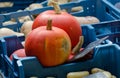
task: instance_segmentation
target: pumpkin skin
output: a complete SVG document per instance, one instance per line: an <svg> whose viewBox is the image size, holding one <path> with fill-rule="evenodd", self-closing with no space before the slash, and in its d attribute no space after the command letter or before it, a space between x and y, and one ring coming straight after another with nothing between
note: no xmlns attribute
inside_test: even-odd
<svg viewBox="0 0 120 78"><path fill-rule="evenodd" d="M68 59L71 49L71 43L70 39L68 35L65 31L61 29L56 27L52 27L52 30L46 30L46 26L41 26L43 27L39 27L31 31L27 37L25 41L25 51L27 56L36 56L41 64L44 66L55 66L63 63Z"/></svg>
<svg viewBox="0 0 120 78"><path fill-rule="evenodd" d="M10 60L14 59L13 58L12 55L15 54L19 57L22 58L22 57L26 57L25 49L19 49L15 51L10 55Z"/></svg>
<svg viewBox="0 0 120 78"><path fill-rule="evenodd" d="M82 34L81 26L80 25L76 19L74 19L76 18L66 12L61 12L61 14L55 14L57 13L53 10L47 10L49 11L45 11L39 14L34 21L32 27L32 29L34 29L41 26L46 26L47 22L48 19L51 18L53 22L52 21L52 25L60 28L67 32L71 40L72 46L72 48L75 47L76 43L77 44L79 40L79 38Z"/></svg>

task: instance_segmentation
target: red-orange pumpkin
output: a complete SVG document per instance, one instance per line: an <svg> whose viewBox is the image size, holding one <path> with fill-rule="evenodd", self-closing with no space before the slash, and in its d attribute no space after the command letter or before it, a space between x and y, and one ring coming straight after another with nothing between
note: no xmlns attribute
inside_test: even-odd
<svg viewBox="0 0 120 78"><path fill-rule="evenodd" d="M22 58L22 57L26 57L25 50L26 49L19 49L15 51L10 55L10 59L12 60L13 59L12 55L15 54L19 57Z"/></svg>
<svg viewBox="0 0 120 78"><path fill-rule="evenodd" d="M60 28L66 31L70 37L72 45L73 48L78 42L79 41L79 37L82 35L82 31L79 23L78 22L73 16L66 12L56 13L56 11L52 10L47 10L49 11L45 11L39 14L34 21L33 26L32 24L32 29L34 29L41 26L45 26L47 24L47 20L50 18L51 18L53 22L52 25Z"/></svg>
<svg viewBox="0 0 120 78"><path fill-rule="evenodd" d="M47 28L46 30L46 26L42 26L35 29L30 32L26 39L25 44L25 51L27 56L36 56L40 62L43 66L55 66L63 63L68 59L71 49L71 42L69 37L67 33L63 30L59 28L55 27L50 28L49 26L52 26L49 24L48 23Z"/></svg>

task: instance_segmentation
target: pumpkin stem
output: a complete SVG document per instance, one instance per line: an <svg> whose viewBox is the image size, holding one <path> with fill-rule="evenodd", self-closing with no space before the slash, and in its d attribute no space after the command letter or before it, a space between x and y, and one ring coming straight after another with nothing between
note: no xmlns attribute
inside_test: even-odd
<svg viewBox="0 0 120 78"><path fill-rule="evenodd" d="M51 6L53 6L56 13L57 14L61 14L61 10L58 4L58 1L53 0L49 0L48 3L49 6L53 5Z"/></svg>
<svg viewBox="0 0 120 78"><path fill-rule="evenodd" d="M73 0L68 0L68 2L71 2Z"/></svg>
<svg viewBox="0 0 120 78"><path fill-rule="evenodd" d="M79 51L82 46L84 41L84 37L82 36L80 36L79 39L79 41L75 47L73 48L72 53L76 54L80 52Z"/></svg>
<svg viewBox="0 0 120 78"><path fill-rule="evenodd" d="M47 30L52 30L52 19L48 19L47 28Z"/></svg>

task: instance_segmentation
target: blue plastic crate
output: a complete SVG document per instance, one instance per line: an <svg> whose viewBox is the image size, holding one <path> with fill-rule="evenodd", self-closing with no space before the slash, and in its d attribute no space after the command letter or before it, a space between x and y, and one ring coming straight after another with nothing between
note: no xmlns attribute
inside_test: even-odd
<svg viewBox="0 0 120 78"><path fill-rule="evenodd" d="M90 26L94 27L95 32L96 36L96 38L101 38L102 37L109 36L108 40L112 43L116 43L116 44L120 45L120 20L115 20L117 21L112 21L99 24L89 25Z"/></svg>
<svg viewBox="0 0 120 78"><path fill-rule="evenodd" d="M15 36L6 36L8 37L4 37L0 39L0 46L1 50L0 48L1 52L0 50L1 54L1 58L4 60L0 60L1 61L5 62L0 66L4 66L1 68L3 71L5 76L7 76L7 77L11 75L11 73L12 73L12 77L13 75L14 74L14 76L17 76L16 73L14 73L14 68L12 62L13 61L10 61L9 57L11 54L12 53L16 50L20 48L24 48L23 47L20 42L20 41L24 41L24 39L22 38L18 38ZM94 36L95 34L94 33L94 29L92 27L84 26L82 27L83 33L84 38L85 38L83 47L84 47L90 43L91 42L96 40L96 37ZM91 37L92 34L93 37ZM9 71L13 71L11 72Z"/></svg>
<svg viewBox="0 0 120 78"><path fill-rule="evenodd" d="M44 67L40 64L36 58L37 57L29 57L21 59L14 57L14 62L13 62L15 70L15 72L19 77L20 78L29 78L31 76L35 76L41 78L49 77L50 75L50 77L61 78L66 78L66 74L70 72L77 71L89 71L93 68L97 68L96 67L106 70L110 72L118 78L120 78L120 61L119 63L120 56L119 58L120 54L120 47L118 45L114 44L105 44L107 45L98 46L95 48L93 58L89 60L83 62L79 62L69 63L61 65L54 67L47 67L49 68ZM13 77L15 76L10 76ZM17 60L18 59L20 60Z"/></svg>
<svg viewBox="0 0 120 78"><path fill-rule="evenodd" d="M106 8L106 12L116 18L120 19L120 9L116 8L115 5L117 2L120 2L119 0L103 0L103 4L105 4Z"/></svg>

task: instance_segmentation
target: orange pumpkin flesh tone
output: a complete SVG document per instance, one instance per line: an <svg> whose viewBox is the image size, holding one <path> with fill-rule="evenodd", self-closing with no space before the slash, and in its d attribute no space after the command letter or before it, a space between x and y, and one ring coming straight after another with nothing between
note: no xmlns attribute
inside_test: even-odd
<svg viewBox="0 0 120 78"><path fill-rule="evenodd" d="M53 22L52 21L52 25L60 28L67 32L71 40L72 46L72 48L78 43L79 39L79 38L82 34L81 26L80 25L76 19L74 19L76 18L66 12L55 13L57 12L53 10L47 10L49 11L45 11L39 14L34 21L33 26L32 24L32 29L34 29L41 26L46 26L47 22L48 19L51 18Z"/></svg>
<svg viewBox="0 0 120 78"><path fill-rule="evenodd" d="M10 60L14 59L13 58L12 55L15 54L19 57L22 58L22 57L26 57L25 50L26 49L19 49L15 51L10 55Z"/></svg>
<svg viewBox="0 0 120 78"><path fill-rule="evenodd" d="M55 66L63 63L68 59L71 49L71 41L67 33L63 30L59 28L55 27L50 27L52 26L50 20L48 22L47 28L46 26L42 26L35 29L31 31L26 39L25 44L25 51L27 56L36 56L40 62L43 66Z"/></svg>

